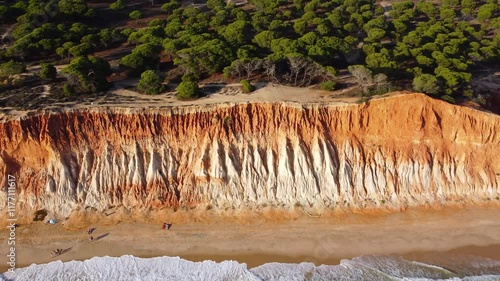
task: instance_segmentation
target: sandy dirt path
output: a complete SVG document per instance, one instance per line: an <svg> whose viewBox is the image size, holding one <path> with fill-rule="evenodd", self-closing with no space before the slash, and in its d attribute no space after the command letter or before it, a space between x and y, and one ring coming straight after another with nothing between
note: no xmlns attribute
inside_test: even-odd
<svg viewBox="0 0 500 281"><path fill-rule="evenodd" d="M257 102L265 102L292 103L298 105L307 103L322 104L322 105L331 104L347 105L356 103L360 98L358 97L344 97L345 92L348 92L354 89L348 89L332 92L314 89L310 87L298 88L272 84L259 83L257 91L247 94L243 93L239 84L230 84L223 87L219 87L212 85L201 85L202 88L208 88L212 87L215 89L211 93L205 96L194 100L184 101L178 100L175 96L175 92L170 92L152 96L138 93L127 88L137 85L139 79L128 79L130 80L117 81L112 89L108 93L99 95L95 97L89 97L84 101L74 101L58 103L53 103L46 106L42 110L55 111L97 109L122 108L135 110L149 108L153 109L187 107L193 107L215 105L219 104L223 106L230 104ZM0 113L0 121L15 119L36 113L39 110L19 110L12 108L5 107ZM398 92L376 97L381 98L401 94L401 92ZM37 67L33 67L28 70L34 72L38 71ZM56 66L57 69L64 67L64 65Z"/></svg>

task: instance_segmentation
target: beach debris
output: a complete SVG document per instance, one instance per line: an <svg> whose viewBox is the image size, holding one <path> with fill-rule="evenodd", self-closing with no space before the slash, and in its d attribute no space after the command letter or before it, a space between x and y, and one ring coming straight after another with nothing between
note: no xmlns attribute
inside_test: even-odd
<svg viewBox="0 0 500 281"><path fill-rule="evenodd" d="M55 219L51 219L47 221L46 220L46 224L56 224L57 222L57 220Z"/></svg>
<svg viewBox="0 0 500 281"><path fill-rule="evenodd" d="M170 230L170 229L172 225L172 223L163 223L162 228L163 229L165 229Z"/></svg>
<svg viewBox="0 0 500 281"><path fill-rule="evenodd" d="M96 228L89 228L87 232L88 235L89 233L89 235L93 233Z"/></svg>

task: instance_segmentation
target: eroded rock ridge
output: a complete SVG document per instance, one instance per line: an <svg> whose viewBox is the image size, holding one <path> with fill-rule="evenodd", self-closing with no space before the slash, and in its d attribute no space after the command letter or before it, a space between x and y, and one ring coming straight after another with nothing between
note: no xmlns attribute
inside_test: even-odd
<svg viewBox="0 0 500 281"><path fill-rule="evenodd" d="M253 208L261 206L312 206L320 208L349 207L415 206L427 204L494 199L500 192L500 116L448 104L419 94L406 94L376 100L360 105L335 104L327 105L313 104L303 105L280 103L253 103L171 109L149 109L130 111L123 109L101 109L44 114L0 123L0 172L16 175L18 207L30 209L44 208L65 215L78 207L91 207L101 210L120 205L132 208L148 207L209 205L222 208ZM6 209L7 192L0 193L0 204Z"/></svg>

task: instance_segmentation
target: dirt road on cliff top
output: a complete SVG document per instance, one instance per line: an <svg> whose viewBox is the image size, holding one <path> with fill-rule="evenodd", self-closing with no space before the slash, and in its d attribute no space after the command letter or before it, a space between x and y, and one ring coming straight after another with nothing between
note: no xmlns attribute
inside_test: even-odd
<svg viewBox="0 0 500 281"><path fill-rule="evenodd" d="M85 101L75 100L51 104L39 109L58 111L70 109L105 108L113 107L120 108L166 108L235 103L258 102L285 102L306 103L351 104L357 102L360 98L351 96L351 93L357 90L353 88L332 92L309 88L301 88L270 84L257 84L257 90L249 94L243 93L239 84L232 84L224 86L218 85L202 85L202 89L206 92L206 96L194 100L186 101L180 101L175 96L175 92L170 92L154 96L141 94L131 90L139 80L128 80L115 83L115 87L106 93L93 95L85 98ZM37 110L25 111L27 110L17 110L13 108L3 108L0 112L0 121L24 116L35 113Z"/></svg>

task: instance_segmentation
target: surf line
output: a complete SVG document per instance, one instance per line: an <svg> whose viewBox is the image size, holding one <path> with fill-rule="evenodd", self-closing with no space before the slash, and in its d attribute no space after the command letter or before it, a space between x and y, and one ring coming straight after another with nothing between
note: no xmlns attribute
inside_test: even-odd
<svg viewBox="0 0 500 281"><path fill-rule="evenodd" d="M16 186L17 188L16 180L16 176L9 174L7 176L7 206L8 216L7 220L9 224L7 227L9 230L9 236L7 240L9 246L9 253L7 256L8 259L7 264L11 267L9 267L8 271L14 273L16 266L16 226L17 228L16 220L17 222L16 213Z"/></svg>

